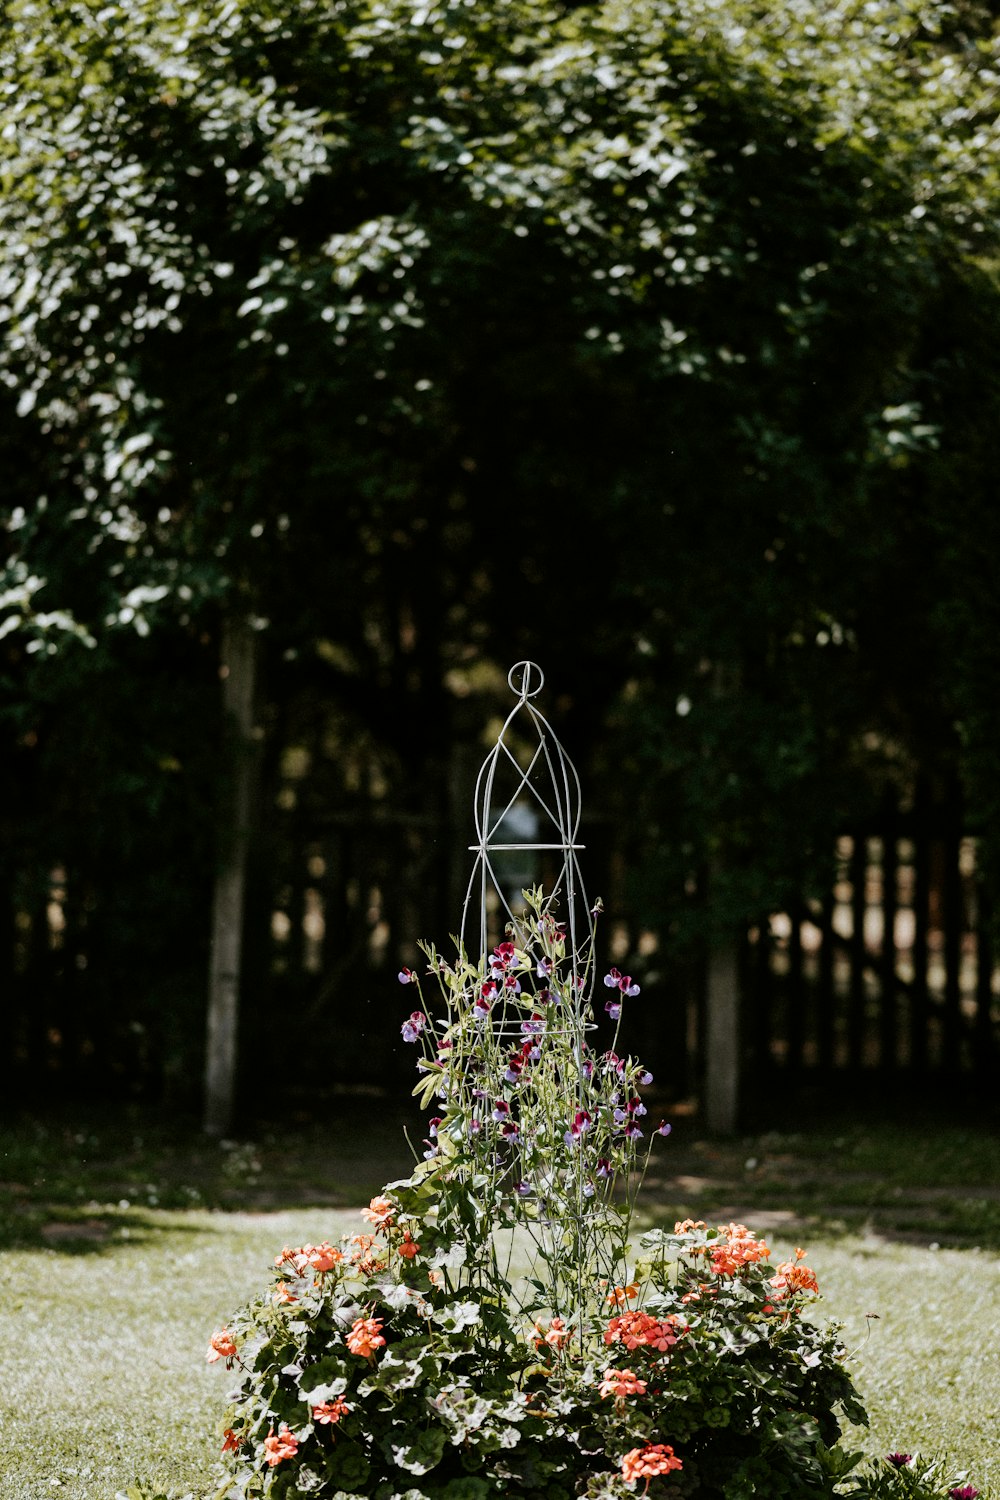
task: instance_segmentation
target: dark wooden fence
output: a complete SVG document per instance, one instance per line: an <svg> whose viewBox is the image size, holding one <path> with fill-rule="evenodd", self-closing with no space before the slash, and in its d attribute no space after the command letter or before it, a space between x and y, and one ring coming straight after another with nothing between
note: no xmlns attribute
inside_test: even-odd
<svg viewBox="0 0 1000 1500"><path fill-rule="evenodd" d="M954 1079L997 1076L1000 980L990 943L991 922L979 868L978 842L949 811L918 809L839 839L837 877L826 898L771 915L750 932L744 956L743 1050L748 1076L827 1084L853 1076ZM412 1055L398 1036L408 997L394 979L401 963L414 963L416 938L426 935L444 949L458 925L470 862L467 800L435 816L374 804L322 816L279 797L278 813L254 858L247 934L242 1038L244 1087L255 1090L265 1076L308 1092L322 1087L401 1090L411 1083ZM120 1078L133 1087L156 1086L163 1054L203 1016L203 935L186 958L184 997L159 1003L154 1016L129 1010L134 1000L124 979L98 985L108 929L85 911L100 904L100 891L81 892L65 870L55 868L48 890L32 911L8 910L7 1035L16 1070L26 1079ZM629 1043L646 1058L670 1093L696 1095L704 1068L703 964L672 962L664 935L629 926L622 856L610 826L594 820L585 825L585 874L609 907L601 934L602 960L631 965L644 979L644 993L629 1011ZM198 1089L196 1032L178 1052L190 1091Z"/></svg>
<svg viewBox="0 0 1000 1500"><path fill-rule="evenodd" d="M859 830L838 840L836 881L823 902L803 903L769 917L749 934L746 973L746 1053L759 1067L800 1078L866 1074L952 1077L996 1074L1000 983L991 941L992 917L979 863L978 841L945 812L920 812L890 817L876 832Z"/></svg>

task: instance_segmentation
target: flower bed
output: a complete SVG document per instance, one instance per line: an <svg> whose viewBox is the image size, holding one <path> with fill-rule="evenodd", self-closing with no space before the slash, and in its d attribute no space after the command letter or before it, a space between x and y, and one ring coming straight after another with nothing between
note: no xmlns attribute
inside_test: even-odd
<svg viewBox="0 0 1000 1500"><path fill-rule="evenodd" d="M643 1493L714 1500L905 1496L913 1500L972 1500L975 1490L902 1453L864 1470L840 1442L843 1423L866 1421L837 1333L802 1315L818 1297L818 1282L802 1251L776 1265L767 1244L743 1224L712 1227L689 1221L630 1240L630 1220L647 1144L644 1066L615 1049L592 1051L592 950L573 947L540 890L526 891L527 913L492 951L473 964L461 950L450 963L428 946L427 974L439 987L434 1004L423 1000L423 979L404 969L399 978L420 996L401 1033L421 1050L417 1094L431 1115L423 1158L408 1179L390 1184L363 1212L364 1226L342 1243L287 1247L277 1256L270 1286L212 1340L208 1358L240 1373L224 1423L225 1478L217 1494L246 1500L365 1495L384 1500L483 1500L503 1493L559 1500L603 1500ZM604 977L607 1015L618 1024L622 997L639 992L630 976L612 968Z"/></svg>

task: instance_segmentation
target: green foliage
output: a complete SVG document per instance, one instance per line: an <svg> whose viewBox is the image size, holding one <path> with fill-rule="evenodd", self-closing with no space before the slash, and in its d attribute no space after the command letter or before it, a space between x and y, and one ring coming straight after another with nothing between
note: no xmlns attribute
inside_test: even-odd
<svg viewBox="0 0 1000 1500"><path fill-rule="evenodd" d="M833 1496L830 1453L843 1417L865 1421L837 1336L799 1315L815 1290L815 1277L796 1261L771 1270L767 1245L741 1226L707 1233L701 1224L646 1235L634 1285L612 1289L611 1310L572 1330L560 1320L522 1324L513 1287L501 1279L491 1294L455 1287L438 1251L449 1173L440 1169L422 1179L423 1214L413 1209L413 1181L395 1185L366 1211L375 1233L354 1236L342 1252L327 1244L283 1250L270 1288L213 1338L209 1358L239 1365L241 1380L224 1420L226 1461L231 1477L217 1493L241 1497L343 1492L378 1496L475 1497L507 1492L572 1496L628 1496L638 1478L675 1472L684 1478L662 1492L719 1496ZM481 1232L480 1255L489 1255L489 1224ZM641 1457L652 1469L629 1469Z"/></svg>

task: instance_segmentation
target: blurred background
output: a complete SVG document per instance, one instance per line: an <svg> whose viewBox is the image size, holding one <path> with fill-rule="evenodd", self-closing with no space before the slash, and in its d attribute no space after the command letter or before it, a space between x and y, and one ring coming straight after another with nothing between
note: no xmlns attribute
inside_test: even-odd
<svg viewBox="0 0 1000 1500"><path fill-rule="evenodd" d="M1000 818L1000 510L995 479L1000 383L996 17L991 5L644 0L596 5L327 0L90 6L16 3L1 47L0 230L0 977L7 1103L43 1111L67 1100L146 1103L228 1134L265 1113L303 1118L357 1095L406 1097L413 1077L396 970L457 930L470 869L475 776L512 704L507 669L530 657L546 672L541 706L581 774L587 891L603 898L602 957L637 976L625 1039L650 1065L665 1097L722 1130L768 1122L776 1100L939 1100L967 1115L996 1099Z"/></svg>

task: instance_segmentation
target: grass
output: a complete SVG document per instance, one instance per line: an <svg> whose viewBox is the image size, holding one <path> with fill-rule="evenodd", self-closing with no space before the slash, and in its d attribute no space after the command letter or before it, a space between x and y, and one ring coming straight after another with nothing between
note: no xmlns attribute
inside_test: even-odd
<svg viewBox="0 0 1000 1500"><path fill-rule="evenodd" d="M0 1226L4 1311L0 1326L0 1493L4 1500L109 1500L137 1479L170 1496L203 1494L219 1447L215 1428L227 1387L227 1376L203 1360L208 1335L262 1283L275 1251L286 1243L330 1237L359 1226L351 1210L408 1165L399 1122L384 1106L342 1118L257 1130L254 1142L208 1143L198 1135L135 1113L20 1120L0 1129ZM681 1117L643 1191L644 1218L668 1222L681 1214L721 1221L736 1217L763 1231L778 1253L804 1243L824 1291L821 1314L841 1321L873 1427L856 1444L872 1455L895 1449L950 1452L985 1495L1000 1496L996 1427L1000 1401L1000 1213L1000 1142L988 1132L937 1124L847 1123L723 1144L706 1142Z"/></svg>

